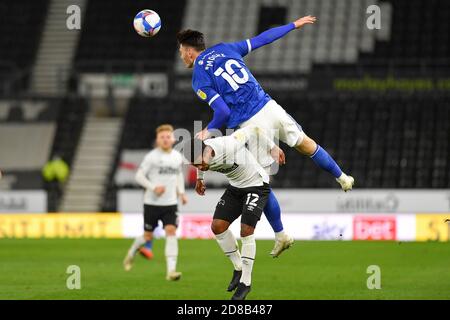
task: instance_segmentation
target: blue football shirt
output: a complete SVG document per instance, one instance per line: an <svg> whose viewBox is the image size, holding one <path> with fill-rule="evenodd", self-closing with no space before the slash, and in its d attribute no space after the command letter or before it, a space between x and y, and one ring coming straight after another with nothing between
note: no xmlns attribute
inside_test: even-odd
<svg viewBox="0 0 450 320"><path fill-rule="evenodd" d="M200 99L206 102L210 105L220 96L226 103L230 109L230 117L227 124L227 128L234 128L249 119L264 107L264 106L271 98L262 88L245 64L243 59L251 50L251 46L250 39L233 43L220 43L207 49L198 56L193 67L192 87Z"/></svg>

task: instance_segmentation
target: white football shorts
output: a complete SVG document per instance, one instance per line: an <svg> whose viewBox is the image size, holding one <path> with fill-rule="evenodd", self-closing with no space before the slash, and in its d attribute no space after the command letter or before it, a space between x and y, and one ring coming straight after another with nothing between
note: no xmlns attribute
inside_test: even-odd
<svg viewBox="0 0 450 320"><path fill-rule="evenodd" d="M274 140L278 144L279 139L291 147L293 147L301 143L305 135L301 127L275 100L271 100L256 114L251 118L240 125L241 128L251 125L263 129L267 137ZM248 143L248 148L256 158L263 168L267 169L274 161L266 149L261 149L258 143L251 139Z"/></svg>

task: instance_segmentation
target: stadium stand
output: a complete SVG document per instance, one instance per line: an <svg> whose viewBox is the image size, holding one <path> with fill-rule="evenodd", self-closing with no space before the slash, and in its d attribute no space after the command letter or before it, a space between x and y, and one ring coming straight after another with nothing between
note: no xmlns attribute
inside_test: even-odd
<svg viewBox="0 0 450 320"><path fill-rule="evenodd" d="M420 60L434 58L440 59L449 57L450 53L449 40L449 24L448 17L450 13L450 2L446 1L432 0L428 1L416 0L396 0L390 2L392 9L392 14L391 41L378 43L374 51L374 54L366 58L377 61L391 59L397 60L402 59L409 59Z"/></svg>
<svg viewBox="0 0 450 320"><path fill-rule="evenodd" d="M0 102L0 150L0 161L5 178L1 180L0 189L7 190L36 189L45 189L48 194L48 201L49 211L56 211L61 194L61 190L57 183L48 183L43 180L41 171L46 162L54 156L58 156L71 165L87 109L87 104L85 100L77 98L67 98L63 100L56 99L22 100L4 100Z"/></svg>
<svg viewBox="0 0 450 320"><path fill-rule="evenodd" d="M364 89L352 91L341 90L332 82L339 77L346 79L372 77L382 79L388 77L425 77L429 80L449 75L448 58L448 22L443 18L436 22L431 15L420 16L416 13L437 7L435 1L352 1L305 0L297 1L273 0L224 2L205 0L196 1L188 0L182 26L205 31L209 44L239 40L258 33L273 25L285 23L302 14L315 13L320 22L316 28L305 28L300 36L288 37L248 56L247 63L261 79L268 75L272 82L297 80L299 75L306 74L307 90L278 90L265 85L269 93L304 126L305 131L328 149L344 169L358 177L359 188L445 188L450 186L449 168L446 159L450 157L447 144L443 138L450 122L448 106L449 96L446 92L396 90L368 93ZM115 179L122 155L128 150L146 150L151 147L154 127L168 120L176 126L192 130L192 120L201 120L205 125L213 112L198 100L191 91L188 73L175 55L175 69L178 74L174 90L168 98L156 99L137 97L131 101L126 118L121 142L116 159L116 169L112 170L107 202L113 208L114 191L120 186ZM288 164L280 170L273 183L274 187L326 188L335 186L335 182L326 174L317 169L313 163L292 150L287 150ZM373 31L363 27L367 19L366 7L372 4L379 4L382 11L382 29ZM417 27L423 18L424 36L418 36ZM212 13L218 10L224 14L217 17ZM450 12L447 4L442 7L443 12ZM416 68L420 58L422 69ZM274 67L281 74L273 75Z"/></svg>
<svg viewBox="0 0 450 320"><path fill-rule="evenodd" d="M190 0L187 5L187 9L183 26L187 28L199 29L204 32L209 45L221 42L230 42L249 38L275 25L280 25L293 21L300 16L314 13L320 22L316 28L305 28L301 36L287 37L272 44L263 50L256 51L249 56L247 60L255 72L309 73L314 63L356 63L360 52L373 52L375 40L390 40L390 25L391 3L368 0L333 1L325 0L260 0L247 2L235 0L225 2L217 0ZM385 27L374 32L364 27L366 22L366 8L370 5L379 4L383 10L382 23ZM181 63L177 63L177 72L186 73ZM223 14L216 18L214 14L217 10Z"/></svg>
<svg viewBox="0 0 450 320"><path fill-rule="evenodd" d="M59 102L59 110L57 126L50 157L59 156L71 167L73 166L74 155L79 142L82 129L86 116L88 108L88 104L85 99L73 97L67 97ZM58 210L63 192L63 190L56 183L46 183L46 189L48 193L48 206L50 212Z"/></svg>
<svg viewBox="0 0 450 320"><path fill-rule="evenodd" d="M302 124L306 132L316 139L332 153L345 169L357 176L359 188L442 188L450 186L448 159L449 99L447 82L436 88L439 79L448 78L450 74L448 30L449 26L450 2L435 0L342 0L264 0L244 1L194 0L155 2L150 6L163 17L163 27L158 35L149 41L136 35L131 25L132 17L149 3L143 0L123 1L111 5L107 0L87 1L79 42L74 57L71 93L76 95L78 75L125 75L164 72L169 80L170 96L157 98L145 97L138 93L129 101L121 136L107 184L104 210L115 210L115 190L120 187L115 178L124 152L146 150L151 147L155 127L164 121L194 131L192 120L201 120L205 125L213 112L196 98L190 87L190 73L180 64L174 35L179 29L187 27L205 31L208 44L245 39L272 26L286 23L303 14L317 15L319 23L295 36L289 36L248 56L246 62L268 92ZM19 2L0 2L0 12L6 12L0 24L1 32L0 47L13 49L0 51L0 96L19 91L27 87L29 70L33 64L49 1L35 0L24 5ZM55 154L62 154L67 162L71 164L88 108L87 100L79 98L64 98L50 103L58 105L55 140L48 148L46 161ZM275 178L274 185L278 187L335 187L334 181L314 167L313 162L287 151L288 163ZM435 87L424 90L371 90L338 87L338 80L367 79L402 79L417 79ZM378 4L382 11L382 29L370 30L365 27L368 5ZM13 107L1 121L15 121L24 117L21 111ZM57 204L60 198L57 194L50 202ZM19 12L23 19L11 21ZM27 29L31 23L34 29L31 34ZM26 32L26 37L14 36ZM19 185L9 184L13 189ZM14 33L9 29L14 24Z"/></svg>
<svg viewBox="0 0 450 320"><path fill-rule="evenodd" d="M55 138L53 142L52 155L61 155L70 166L73 160L74 154L83 124L88 108L88 102L84 99L71 97L67 97L60 102L60 110L58 118L58 123L56 131Z"/></svg>
<svg viewBox="0 0 450 320"><path fill-rule="evenodd" d="M75 60L75 66L78 71L89 72L142 72L146 70L154 71L161 67L164 72L171 63L176 47L175 33L180 29L184 5L184 1L160 1L151 3L152 9L164 17L163 26L157 37L149 41L137 35L132 27L132 19L136 13L149 5L148 1L141 0L129 1L120 1L111 5L110 1L104 0L88 1L85 18ZM105 13L99 16L98 12Z"/></svg>
<svg viewBox="0 0 450 320"><path fill-rule="evenodd" d="M35 0L23 2L17 1L1 1L0 4L0 30L2 35L0 39L0 79L0 95L6 95L15 90L22 90L27 88L29 77L29 73L34 61L47 11L48 0Z"/></svg>
<svg viewBox="0 0 450 320"><path fill-rule="evenodd" d="M0 102L0 149L2 150L0 154L0 161L2 168L5 172L5 176L10 177L2 181L2 189L15 189L42 188L42 180L40 176L40 170L47 160L49 156L56 127L56 122L57 108L54 101L48 100L33 101L31 100L5 100Z"/></svg>
<svg viewBox="0 0 450 320"><path fill-rule="evenodd" d="M301 98L285 96L276 99L290 114L301 123L306 133L316 139L331 152L347 171L352 172L358 177L362 188L411 188L416 187L435 188L448 186L448 169L445 159L450 156L444 140L440 139L449 126L450 120L447 106L449 96L430 97L419 94L406 96L402 94L370 97L336 93L328 95L304 94ZM153 132L163 114L173 113L172 109L179 104L174 98L165 101L137 100L131 104L123 133L120 149L135 150L151 148ZM335 183L328 175L315 168L312 162L285 147L288 159L287 167L281 168L274 181L274 186L285 187L333 187ZM192 130L192 121L208 119L209 110L198 107L199 101L183 101L184 110L203 110L198 117L186 112L178 112L172 117L174 126ZM434 143L441 144L434 148Z"/></svg>

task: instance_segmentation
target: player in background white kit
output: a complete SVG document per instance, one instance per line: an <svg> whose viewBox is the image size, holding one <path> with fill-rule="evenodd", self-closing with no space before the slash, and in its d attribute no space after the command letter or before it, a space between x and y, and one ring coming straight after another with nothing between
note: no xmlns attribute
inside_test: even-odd
<svg viewBox="0 0 450 320"><path fill-rule="evenodd" d="M211 227L213 232L220 247L233 264L234 269L232 279L227 290L231 291L236 290L231 300L244 300L251 289L251 275L256 253L256 244L254 234L255 227L261 216L270 194L269 177L266 171L258 162L252 153L245 146L251 140L257 140L260 147L265 149L268 154L279 164L285 164L285 156L282 150L270 139L266 137L262 129L255 126L248 126L238 130L231 135L202 141L198 139L190 140L183 145L183 154L187 160L201 171L214 171L222 173L228 178L230 184L216 206ZM241 217L241 234L242 248L240 252L234 234L227 228L239 217ZM205 184L199 193L204 196L206 188Z"/></svg>
<svg viewBox="0 0 450 320"><path fill-rule="evenodd" d="M144 235L135 239L124 260L124 267L127 271L131 269L133 264L133 259L138 252L148 259L153 259L153 254L152 249L153 231L158 225L158 221L162 221L166 235L165 252L167 267L167 280L179 280L182 274L176 270L178 251L178 244L176 234L178 222L178 197L180 197L182 204L187 204L187 199L185 195L184 179L182 171L183 158L179 152L173 149L175 141L172 125L165 124L160 126L156 130L156 148L151 151L146 155L139 168L136 174L136 181L145 189L144 202Z"/></svg>

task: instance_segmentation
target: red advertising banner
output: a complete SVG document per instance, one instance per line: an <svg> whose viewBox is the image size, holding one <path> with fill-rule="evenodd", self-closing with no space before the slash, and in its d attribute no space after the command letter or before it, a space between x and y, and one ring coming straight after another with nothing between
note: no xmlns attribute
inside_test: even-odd
<svg viewBox="0 0 450 320"><path fill-rule="evenodd" d="M210 215L180 215L181 221L180 225L181 229L181 238L196 239L210 239L215 237L211 230L212 216Z"/></svg>
<svg viewBox="0 0 450 320"><path fill-rule="evenodd" d="M396 216L378 216L374 215L370 216L364 215L354 216L353 225L353 240L396 240Z"/></svg>

